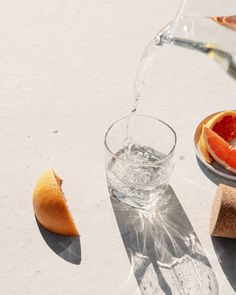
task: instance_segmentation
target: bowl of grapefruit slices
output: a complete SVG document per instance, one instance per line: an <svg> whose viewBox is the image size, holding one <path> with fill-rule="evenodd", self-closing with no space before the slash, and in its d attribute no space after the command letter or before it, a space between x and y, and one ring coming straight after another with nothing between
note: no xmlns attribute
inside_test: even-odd
<svg viewBox="0 0 236 295"><path fill-rule="evenodd" d="M195 130L194 139L196 154L200 161L208 168L212 171L219 175L232 180L236 180L236 110L229 110L215 113L209 116L203 120L201 122Z"/></svg>

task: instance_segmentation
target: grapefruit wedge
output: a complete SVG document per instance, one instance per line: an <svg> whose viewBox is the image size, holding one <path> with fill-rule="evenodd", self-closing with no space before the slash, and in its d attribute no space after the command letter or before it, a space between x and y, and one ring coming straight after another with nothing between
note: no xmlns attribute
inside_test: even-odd
<svg viewBox="0 0 236 295"><path fill-rule="evenodd" d="M206 126L215 132L220 136L226 141L228 142L232 140L232 139L236 137L236 111L230 110L228 111L224 111L217 114L212 117L206 124ZM205 142L203 134L203 128L202 130L199 143L199 148L204 158L208 163L212 163L212 157L211 157L205 144Z"/></svg>
<svg viewBox="0 0 236 295"><path fill-rule="evenodd" d="M35 187L33 195L33 206L35 214L39 222L47 229L55 233L68 236L78 236L79 234L72 216L68 207L62 191L61 189L62 179L59 178L51 168L43 174L38 181Z"/></svg>
<svg viewBox="0 0 236 295"><path fill-rule="evenodd" d="M236 148L233 147L225 140L215 132L209 128L205 125L203 127L203 134L206 147L209 153L214 160L221 165L231 172L236 173Z"/></svg>
<svg viewBox="0 0 236 295"><path fill-rule="evenodd" d="M213 20L219 24L229 28L233 30L236 30L236 15L231 15L233 16L215 16L211 17Z"/></svg>

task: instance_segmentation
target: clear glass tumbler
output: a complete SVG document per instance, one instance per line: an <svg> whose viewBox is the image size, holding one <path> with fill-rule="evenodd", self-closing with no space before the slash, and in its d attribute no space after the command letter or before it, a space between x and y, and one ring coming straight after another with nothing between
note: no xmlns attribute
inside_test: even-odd
<svg viewBox="0 0 236 295"><path fill-rule="evenodd" d="M125 117L112 124L106 133L105 137L106 159L106 172L109 194L113 197L125 203L130 206L146 210L153 208L158 204L158 200L163 197L166 189L169 183L171 172L173 168L173 157L177 139L175 131L166 123L156 118L142 115L136 115L133 128L132 137L132 145L128 148L124 146L127 132L127 127L128 117Z"/></svg>

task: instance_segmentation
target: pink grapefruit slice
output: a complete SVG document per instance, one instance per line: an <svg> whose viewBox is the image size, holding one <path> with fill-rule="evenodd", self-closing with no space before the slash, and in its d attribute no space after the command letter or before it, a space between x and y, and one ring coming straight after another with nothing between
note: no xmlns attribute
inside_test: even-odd
<svg viewBox="0 0 236 295"><path fill-rule="evenodd" d="M218 113L212 117L208 122L207 120L206 126L215 132L220 136L226 141L229 142L236 137L236 111L232 110L227 110L229 111L225 111ZM205 144L205 142L203 134L203 128L202 131L200 138L199 144L199 148L203 157L207 162L211 164L212 162L212 158L209 153Z"/></svg>
<svg viewBox="0 0 236 295"><path fill-rule="evenodd" d="M236 148L235 148L227 142L227 141L205 125L203 127L203 131L204 141L207 149L212 158L218 163L228 170L234 173L236 173Z"/></svg>

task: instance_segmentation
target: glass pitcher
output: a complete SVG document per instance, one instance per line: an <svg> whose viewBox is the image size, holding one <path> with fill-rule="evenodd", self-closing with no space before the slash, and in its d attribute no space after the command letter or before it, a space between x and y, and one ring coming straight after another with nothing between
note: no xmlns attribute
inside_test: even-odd
<svg viewBox="0 0 236 295"><path fill-rule="evenodd" d="M186 48L204 53L218 63L232 78L236 79L236 65L235 61L236 49L236 14L236 5L235 1L231 0L226 1L218 0L199 1L193 0L184 0L181 4L176 16L174 20L156 35L156 45L169 44Z"/></svg>
<svg viewBox="0 0 236 295"><path fill-rule="evenodd" d="M147 79L147 75L158 60L156 46L162 46L169 45L192 50L202 53L219 64L228 75L236 80L236 63L235 59L236 55L236 2L233 0L209 0L205 1L189 0L183 0L180 5L176 15L173 20L168 23L163 29L161 29L147 47L141 60L135 82L135 95L136 99L132 109L135 113L138 101L143 92Z"/></svg>

